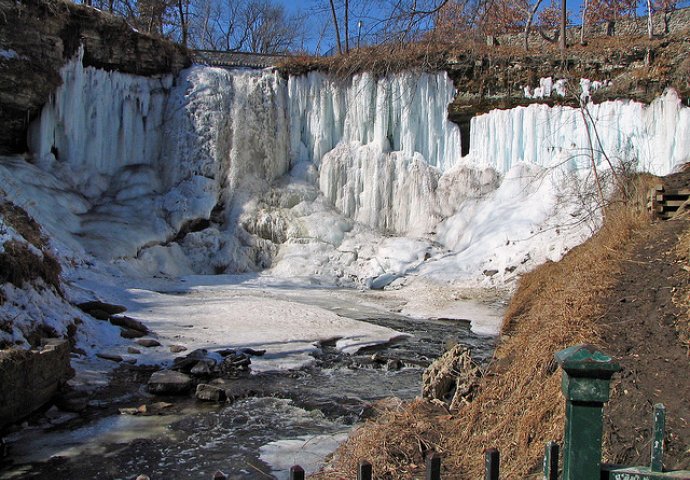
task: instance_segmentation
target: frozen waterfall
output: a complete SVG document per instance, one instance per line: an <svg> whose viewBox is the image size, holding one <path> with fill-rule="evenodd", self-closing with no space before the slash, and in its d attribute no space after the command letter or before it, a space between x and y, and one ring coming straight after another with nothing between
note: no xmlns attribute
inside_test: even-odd
<svg viewBox="0 0 690 480"><path fill-rule="evenodd" d="M539 105L492 112L472 119L469 156L461 158L460 130L447 119L447 107L454 95L454 86L445 73L406 72L378 78L366 73L343 79L316 72L286 79L276 72L194 66L175 77L146 78L83 67L79 57L63 67L63 82L29 130L35 166L7 165L0 170L8 185L16 178L24 178L24 189L64 189L64 198L56 196L63 224L54 220L55 208L37 204L27 206L31 213L55 229L64 228L89 252L107 260L124 259L143 273L171 275L256 270L283 261L274 271L291 275L330 272L339 277L403 273L419 266L438 249L446 249L444 260L452 265L443 272L512 271L525 259L556 259L588 234L580 230L564 240L562 226L586 208L556 209L564 194L555 177L545 181L545 167L563 164L565 173L589 164L590 138L597 162L602 163L601 149L614 159L636 162L638 167L663 175L690 158L690 112L671 91L648 106L628 100L589 105L587 121L579 109ZM382 243L380 234L420 238L408 263L391 260L392 240ZM527 241L543 229L545 233L537 243ZM540 185L526 185L527 177L540 180ZM380 247L363 248L362 243L370 240Z"/></svg>
<svg viewBox="0 0 690 480"><path fill-rule="evenodd" d="M473 118L471 123L470 155L472 163L491 166L502 172L506 172L519 161L544 166L552 166L559 163L564 163L571 168L588 168L592 151L597 164L605 162L604 153L614 162L622 161L635 165L637 169L659 175L669 174L675 166L690 160L690 108L684 107L674 91L670 91L647 106L634 101L622 100L588 105L584 112L576 108L538 104L506 110L498 110Z"/></svg>

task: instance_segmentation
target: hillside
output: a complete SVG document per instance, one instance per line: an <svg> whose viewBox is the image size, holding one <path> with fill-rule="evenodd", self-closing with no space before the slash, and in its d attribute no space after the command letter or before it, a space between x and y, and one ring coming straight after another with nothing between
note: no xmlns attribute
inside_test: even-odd
<svg viewBox="0 0 690 480"><path fill-rule="evenodd" d="M337 453L334 466L336 478L362 458L371 458L379 474L388 474L392 478L413 478L427 451L439 451L445 462L444 478L478 479L483 473L483 449L497 446L502 456L501 473L507 478L537 478L540 471L544 444L551 440L562 441L565 402L560 392L560 375L552 355L566 346L590 342L619 359L624 371L614 381L612 398L606 411L605 459L615 464L648 465L652 406L660 401L667 406L667 468L687 469L690 464L690 385L687 374L689 365L689 254L690 222L686 216L668 221L650 221L645 210L633 204L628 206L612 205L601 230L558 262L544 264L522 278L505 315L502 339L471 403L452 413L422 401L388 412L359 429ZM686 172L662 179L669 188L689 188L690 174ZM642 192L652 183L640 180L635 188Z"/></svg>

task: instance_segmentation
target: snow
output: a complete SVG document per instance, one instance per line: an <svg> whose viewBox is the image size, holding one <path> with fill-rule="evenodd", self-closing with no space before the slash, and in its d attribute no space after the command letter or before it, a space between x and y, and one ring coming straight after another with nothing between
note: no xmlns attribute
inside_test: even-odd
<svg viewBox="0 0 690 480"><path fill-rule="evenodd" d="M290 439L275 441L260 447L260 459L271 466L273 476L278 479L289 479L290 468L295 465L301 466L307 475L311 475L324 466L324 459L336 449L339 444L346 440L349 432L321 435L306 435Z"/></svg>
<svg viewBox="0 0 690 480"><path fill-rule="evenodd" d="M399 291L406 305L415 305L421 284L442 297L461 288L510 289L519 275L546 260L556 260L597 230L597 205L584 193L590 187L590 131L595 159L605 178L608 165L600 150L605 150L614 165L621 162L662 175L690 159L690 111L672 91L647 106L627 100L588 105L585 115L578 109L537 105L487 113L472 120L469 156L461 157L459 128L447 120L447 106L455 92L446 73L405 72L376 78L366 73L340 80L317 72L286 79L275 72L193 66L174 78L169 75L147 78L83 67L79 55L62 69L63 81L30 129L31 159L2 157L0 179L6 197L28 211L51 237L51 248L62 261L67 299L72 302L99 299L128 306L128 313L150 324L163 342L135 359L140 363L170 362L169 345L184 342L188 348L266 346L270 352L252 365L259 370L295 368L309 363L319 341L337 338L337 347L346 352L394 338L397 332L341 318L322 306L284 296L286 283L305 290L316 286ZM4 288L13 300L1 308L18 318L14 332L1 338L20 341L31 322L46 322L62 332L74 316L83 320L79 342L90 356L100 350L124 353L128 344L113 326L92 321L59 298L39 288L14 291ZM545 77L531 96L565 95L566 83ZM484 314L472 329L495 335L499 321ZM410 315L422 317L437 309L429 301L409 308ZM247 277L209 276L218 273L246 273L255 287L247 289ZM458 315L449 302L440 310ZM22 304L32 304L25 314L18 310Z"/></svg>
<svg viewBox="0 0 690 480"><path fill-rule="evenodd" d="M95 290L115 298L128 309L127 315L137 318L154 331L161 346L143 349L141 354L132 357L140 364L159 364L169 362L173 356L170 352L170 345L183 345L190 350L201 348L212 349L238 349L250 347L257 350L266 349L266 354L252 359L252 372L298 369L314 363L313 353L317 352L319 342L338 338L336 348L346 353L354 353L362 348L386 342L405 336L390 329L341 317L323 308L292 301L275 298L275 293L268 289L248 289L237 285L234 277L223 276L207 277L185 277L176 285L169 284L165 294L149 289L132 288L121 290L114 286L105 292L101 285L84 281L79 284L81 288ZM111 353L123 354L124 344L118 349L110 349Z"/></svg>
<svg viewBox="0 0 690 480"><path fill-rule="evenodd" d="M7 60L15 59L19 58L19 56L16 51L12 50L0 49L0 58Z"/></svg>

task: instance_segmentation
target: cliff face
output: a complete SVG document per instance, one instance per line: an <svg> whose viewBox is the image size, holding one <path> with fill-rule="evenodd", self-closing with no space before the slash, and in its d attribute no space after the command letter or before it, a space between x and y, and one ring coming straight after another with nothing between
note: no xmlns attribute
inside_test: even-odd
<svg viewBox="0 0 690 480"><path fill-rule="evenodd" d="M564 56L554 45L545 50L526 52L522 49L507 47L485 48L478 52L464 52L450 58L446 68L459 93L449 107L449 118L460 126L463 136L463 154L469 151L469 126L471 118L497 108L505 109L537 103L579 106L580 80L584 78L599 82L608 81L610 86L590 93L595 103L618 99L629 99L649 104L669 87L675 89L685 104L690 100L690 60L686 57L690 48L690 37L686 31L651 40L641 37L612 37L591 39L589 46L571 45ZM525 97L524 87L534 88L540 86L540 78L564 79L567 92L565 96L555 95L532 99Z"/></svg>
<svg viewBox="0 0 690 480"><path fill-rule="evenodd" d="M191 64L188 55L182 48L169 42L142 34L131 29L122 19L83 5L77 5L59 0L0 0L0 123L3 127L0 131L0 154L26 152L26 131L29 123L48 99L50 94L61 82L59 71L66 61L75 54L80 45L84 46L84 65L142 75L152 75L175 72Z"/></svg>

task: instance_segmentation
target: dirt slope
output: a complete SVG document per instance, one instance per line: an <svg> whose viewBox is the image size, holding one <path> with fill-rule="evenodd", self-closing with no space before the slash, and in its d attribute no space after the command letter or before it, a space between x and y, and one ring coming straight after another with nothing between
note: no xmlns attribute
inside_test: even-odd
<svg viewBox="0 0 690 480"><path fill-rule="evenodd" d="M615 385L609 406L606 427L609 459L616 463L646 465L649 461L653 404L663 403L667 410L667 444L666 467L677 469L690 469L690 358L688 354L688 345L679 338L679 328L687 328L687 310L678 303L687 303L687 290L690 277L687 270L687 260L677 247L682 235L690 229L690 220L680 219L657 223L639 236L630 257L623 262L618 283L607 298L607 310L602 319L602 340L607 346L609 353L619 358L623 371ZM666 183L676 188L687 185L688 174L671 176Z"/></svg>

